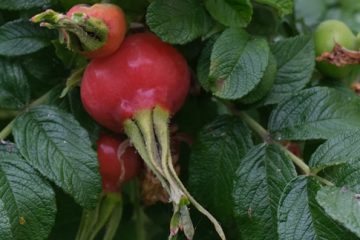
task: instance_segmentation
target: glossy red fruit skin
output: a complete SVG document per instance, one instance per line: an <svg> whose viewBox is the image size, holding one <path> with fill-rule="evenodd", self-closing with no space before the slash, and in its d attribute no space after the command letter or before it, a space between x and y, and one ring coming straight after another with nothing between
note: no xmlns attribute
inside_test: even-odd
<svg viewBox="0 0 360 240"><path fill-rule="evenodd" d="M188 92L190 84L190 72L185 59L177 51L174 47L161 41L158 37L151 33L138 33L127 37L116 53L105 58L92 60L85 70L81 86L81 97L85 108L92 117L101 124L114 131L119 132L123 130L123 122L127 119L132 118L135 113L143 109L150 109L156 106L160 106L173 114L177 112L184 102Z"/></svg>
<svg viewBox="0 0 360 240"><path fill-rule="evenodd" d="M91 6L80 4L74 6L68 11L66 15L70 17L75 13L82 13L86 14L91 17L97 18L103 21L107 25L108 29L108 38L105 44L100 48L94 51L88 52L82 52L82 54L89 58L97 58L106 56L110 55L116 51L119 47L124 39L126 32L126 22L125 15L121 8L115 5L111 4L103 3L95 4Z"/></svg>
<svg viewBox="0 0 360 240"><path fill-rule="evenodd" d="M107 192L118 192L121 184L130 180L137 176L141 170L142 164L140 156L136 153L135 149L131 147L127 147L125 151L121 156L119 160L118 155L118 149L122 141L104 134L102 134L97 142L97 149L100 171L100 173L102 178L103 190Z"/></svg>

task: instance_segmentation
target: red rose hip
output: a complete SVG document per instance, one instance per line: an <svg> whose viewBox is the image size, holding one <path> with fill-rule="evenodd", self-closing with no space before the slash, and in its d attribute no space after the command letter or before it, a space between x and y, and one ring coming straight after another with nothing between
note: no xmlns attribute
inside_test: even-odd
<svg viewBox="0 0 360 240"><path fill-rule="evenodd" d="M98 159L100 168L100 172L102 179L103 186L103 190L107 192L117 192L122 183L126 182L132 179L138 175L140 171L141 167L141 161L140 156L136 153L135 149L126 145L121 146L124 143L117 139L104 134L102 134L97 142L97 147Z"/></svg>
<svg viewBox="0 0 360 240"><path fill-rule="evenodd" d="M104 22L108 29L107 39L104 45L98 49L94 50L95 51L82 52L82 54L90 58L94 58L107 56L115 52L119 47L123 40L125 36L126 30L126 23L125 16L121 8L113 4L102 3L100 4L95 4L89 7L90 6L80 4L73 7L68 11L66 15L70 17L77 13L83 13L90 17L95 18Z"/></svg>
<svg viewBox="0 0 360 240"><path fill-rule="evenodd" d="M226 238L220 225L213 216L194 199L182 183L174 168L170 148L170 142L169 125L170 117L178 111L184 102L190 87L190 72L185 59L172 46L161 41L158 37L151 33L139 33L127 37L115 53L101 59L93 59L85 70L81 86L81 96L84 107L94 119L111 130L119 132L124 130L128 136L146 164L147 168L153 172L169 195L169 202L173 202L173 216L170 225L170 239L177 235L179 231L183 231L187 239L193 239L195 229L191 220L188 205L192 204L212 222L221 239L225 240Z"/></svg>
<svg viewBox="0 0 360 240"><path fill-rule="evenodd" d="M126 21L125 16L121 8L114 4L101 3L90 6L80 4L73 6L65 15L54 11L50 9L31 18L32 21L37 23L41 21L41 25L53 29L59 29L60 35L60 41L65 43L69 49L80 53L89 58L96 58L108 56L115 52L121 44L126 34Z"/></svg>
<svg viewBox="0 0 360 240"><path fill-rule="evenodd" d="M124 120L131 118L138 110L149 109L160 106L173 114L182 106L188 92L190 83L190 73L185 59L171 46L163 42L153 34L149 33L139 33L127 37L117 52L112 55L105 58L92 60L85 71L81 86L81 93L82 101L86 109L93 118L103 125L112 130L117 132L122 131Z"/></svg>

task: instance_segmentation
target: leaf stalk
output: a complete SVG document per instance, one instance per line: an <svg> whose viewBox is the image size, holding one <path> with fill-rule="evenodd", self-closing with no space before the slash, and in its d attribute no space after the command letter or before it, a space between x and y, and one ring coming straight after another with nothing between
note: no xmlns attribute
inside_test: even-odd
<svg viewBox="0 0 360 240"><path fill-rule="evenodd" d="M52 89L37 99L35 100L26 107L24 111L19 112L19 114L27 110L31 107L34 107L40 105L44 103L48 100L51 93ZM11 134L14 122L15 122L15 119L14 119L10 122L1 130L0 135L0 141L4 140Z"/></svg>
<svg viewBox="0 0 360 240"><path fill-rule="evenodd" d="M262 138L264 142L269 143L274 143L274 141L271 137L271 134L256 121L246 113L242 111L238 111L232 104L227 102L223 102L228 109L235 115L240 117L246 124ZM308 165L301 159L295 155L285 147L278 143L277 143L281 148L282 150L286 152L296 166L297 166L303 171L305 175L310 175L311 171Z"/></svg>

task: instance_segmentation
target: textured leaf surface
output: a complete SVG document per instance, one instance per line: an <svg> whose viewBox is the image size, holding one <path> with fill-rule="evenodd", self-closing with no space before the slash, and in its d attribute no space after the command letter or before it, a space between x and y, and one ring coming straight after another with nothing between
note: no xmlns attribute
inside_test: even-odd
<svg viewBox="0 0 360 240"><path fill-rule="evenodd" d="M184 0L180 1L176 0L154 0L148 8L146 17L147 23L152 31L165 41L174 44L183 44L191 41L207 33L212 25L212 20L205 8L199 0Z"/></svg>
<svg viewBox="0 0 360 240"><path fill-rule="evenodd" d="M54 32L45 28L42 28L34 24L29 21L23 20L16 20L5 24L0 27L0 55L5 56L18 56L32 53L37 51L49 45L51 40L55 38Z"/></svg>
<svg viewBox="0 0 360 240"><path fill-rule="evenodd" d="M22 67L18 64L4 58L0 58L0 108L5 109L18 109L22 108L29 102L30 98L30 89L27 78L24 72Z"/></svg>
<svg viewBox="0 0 360 240"><path fill-rule="evenodd" d="M5 206L2 200L0 200L0 236L1 236L3 240L13 240L14 238L11 229L10 219L9 218L6 211L3 211L4 208L5 210Z"/></svg>
<svg viewBox="0 0 360 240"><path fill-rule="evenodd" d="M360 194L352 192L344 188L334 187L324 187L319 190L317 194L316 199L321 206L325 209L326 213L336 220L343 224L344 226L353 232L360 238Z"/></svg>
<svg viewBox="0 0 360 240"><path fill-rule="evenodd" d="M293 9L293 0L256 0L256 2L265 4L270 6L274 8L278 11L280 15L286 15L292 13Z"/></svg>
<svg viewBox="0 0 360 240"><path fill-rule="evenodd" d="M196 199L205 204L208 210L213 213L222 221L228 221L233 219L233 202L231 197L233 190L233 182L235 178L235 172L241 160L248 150L252 145L251 134L247 127L240 121L236 118L228 116L223 116L218 118L210 124L205 127L200 133L192 150L191 155L189 171L189 181L190 189Z"/></svg>
<svg viewBox="0 0 360 240"><path fill-rule="evenodd" d="M21 64L27 75L29 79L29 83L31 90L32 97L35 99L41 96L52 88L56 85L63 82L66 77L69 73L64 67L61 62L56 56L53 47L47 47L37 52L21 57ZM59 98L56 95L55 98Z"/></svg>
<svg viewBox="0 0 360 240"><path fill-rule="evenodd" d="M279 18L277 13L271 8L265 5L255 4L253 4L253 14L252 19L250 23L247 27L246 29L249 33L254 35L269 36L276 34L278 29L278 20Z"/></svg>
<svg viewBox="0 0 360 240"><path fill-rule="evenodd" d="M37 7L42 7L45 5L50 3L50 0L30 0L32 1L26 0L0 0L0 9L13 10L22 10L29 9Z"/></svg>
<svg viewBox="0 0 360 240"><path fill-rule="evenodd" d="M78 203L84 207L93 207L95 204L101 189L101 180L98 171L98 163L96 154L91 147L91 143L87 133L71 115L54 107L42 106L30 110L18 118L15 123L13 134L21 153L29 163L66 192L73 196Z"/></svg>
<svg viewBox="0 0 360 240"><path fill-rule="evenodd" d="M277 61L277 65L278 67L274 85L268 96L265 100L266 104L274 104L304 88L306 84L310 81L315 65L315 57L314 46L312 37L303 35L304 36L299 36L280 41L274 44L272 51Z"/></svg>
<svg viewBox="0 0 360 240"><path fill-rule="evenodd" d="M267 43L265 39L252 37L243 30L241 29L229 29L224 31L214 44L211 56L209 79L209 85L212 91L216 96L227 99L236 99L244 96L257 86L261 80L263 76L268 63L269 55L270 51Z"/></svg>
<svg viewBox="0 0 360 240"><path fill-rule="evenodd" d="M212 37L205 43L200 55L198 59L197 68L197 77L200 83L205 90L210 91L211 85L209 81L208 80L210 68L210 59L213 46L217 39L218 35Z"/></svg>
<svg viewBox="0 0 360 240"><path fill-rule="evenodd" d="M349 232L325 214L324 210L318 205L315 199L316 194L320 187L320 185L313 180L300 176L295 179L287 185L281 197L278 210L278 232L280 240L316 239L329 239L333 240L354 239L358 238Z"/></svg>
<svg viewBox="0 0 360 240"><path fill-rule="evenodd" d="M297 176L293 163L287 154L276 145L271 145L261 144L252 148L241 161L240 165L236 173L234 192L233 198L235 203L235 213L239 222L242 239L247 239L251 240L258 239L277 239L277 209L280 196L287 183Z"/></svg>
<svg viewBox="0 0 360 240"><path fill-rule="evenodd" d="M318 139L327 139L342 133L347 130L353 130L360 127L360 100L357 96L348 94L337 90L323 87L316 87L301 91L293 96L288 98L279 104L271 114L269 122L269 129L277 139L291 139L295 140Z"/></svg>
<svg viewBox="0 0 360 240"><path fill-rule="evenodd" d="M332 182L337 186L344 186L349 189L356 192L360 192L360 163L359 158L351 162L344 164L337 165L330 167L325 168L321 173L325 178Z"/></svg>
<svg viewBox="0 0 360 240"><path fill-rule="evenodd" d="M0 145L0 234L0 238L5 240L9 239L24 240L39 240L46 239L54 223L56 210L55 195L50 185L42 179L36 171L27 163L23 160L13 144L8 144L4 145Z"/></svg>
<svg viewBox="0 0 360 240"><path fill-rule="evenodd" d="M45 83L48 81L52 82L57 78L62 78L62 81L66 77L68 73L62 63L59 59L55 54L55 50L51 47L47 47L33 54L29 55L23 57L22 64L25 70L33 77L40 80ZM69 57L68 60L69 62Z"/></svg>
<svg viewBox="0 0 360 240"><path fill-rule="evenodd" d="M54 106L59 108L73 115L78 122L79 122L82 127L86 129L89 135L92 145L95 145L97 140L98 140L101 129L99 125L85 110L81 101L80 88L76 88L72 90L63 98L59 98L63 90L63 86L61 85L58 87L53 89L50 94L48 105Z"/></svg>
<svg viewBox="0 0 360 240"><path fill-rule="evenodd" d="M206 0L205 5L207 9L214 19L215 19L226 26L241 27L246 27L251 20L252 14L252 6L249 0Z"/></svg>
<svg viewBox="0 0 360 240"><path fill-rule="evenodd" d="M346 133L337 136L333 138L328 140L317 149L313 154L309 162L309 166L317 168L323 168L328 166L335 165L343 163L351 163L360 160L360 129L358 130L350 131Z"/></svg>

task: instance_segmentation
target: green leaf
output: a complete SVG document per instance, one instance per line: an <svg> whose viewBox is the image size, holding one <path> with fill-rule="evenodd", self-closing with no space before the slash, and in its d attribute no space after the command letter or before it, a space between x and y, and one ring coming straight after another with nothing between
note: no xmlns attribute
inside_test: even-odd
<svg viewBox="0 0 360 240"><path fill-rule="evenodd" d="M68 73L65 69L61 61L55 56L54 48L50 47L46 47L38 52L21 57L21 64L26 72L29 79L29 84L31 89L31 93L33 98L37 98L41 96L51 88L60 82L63 82L66 75Z"/></svg>
<svg viewBox="0 0 360 240"><path fill-rule="evenodd" d="M350 163L342 164L329 167L325 168L321 173L322 176L332 182L337 186L344 186L352 191L359 192L360 192L360 177L359 179L360 171L360 165L359 158Z"/></svg>
<svg viewBox="0 0 360 240"><path fill-rule="evenodd" d="M164 41L174 44L184 44L204 35L209 31L212 26L212 19L207 13L205 8L199 0L156 0L152 2L148 8L146 16L147 23L151 30L157 34Z"/></svg>
<svg viewBox="0 0 360 240"><path fill-rule="evenodd" d="M13 235L11 231L11 227L10 220L8 216L6 211L1 211L1 209L5 209L5 206L2 200L0 200L0 234L3 240L12 240L14 239Z"/></svg>
<svg viewBox="0 0 360 240"><path fill-rule="evenodd" d="M340 91L324 87L314 87L300 92L280 103L271 114L269 122L269 129L275 137L277 139L305 140L310 139L327 139L342 133L347 130L353 130L360 127L360 98L353 94L351 95L345 92Z"/></svg>
<svg viewBox="0 0 360 240"><path fill-rule="evenodd" d="M42 28L34 24L29 21L23 20L14 20L16 21L9 22L5 24L0 27L0 55L5 56L18 56L27 54L35 52L49 45L51 40L55 38L54 32L45 28Z"/></svg>
<svg viewBox="0 0 360 240"><path fill-rule="evenodd" d="M27 105L30 99L30 89L27 78L25 74L21 65L7 59L0 58L0 108L5 109L20 109Z"/></svg>
<svg viewBox="0 0 360 240"><path fill-rule="evenodd" d="M312 37L308 35L301 36L298 36L280 41L274 44L272 51L277 61L278 67L274 85L265 101L266 104L271 104L278 103L285 98L304 88L306 84L310 81L315 65L315 55Z"/></svg>
<svg viewBox="0 0 360 240"><path fill-rule="evenodd" d="M299 176L287 185L281 197L278 210L278 228L279 240L314 239L330 239L332 240L357 239L355 236L339 225L332 219L326 215L324 211L317 203L315 199L316 194L320 187L318 183L313 180L303 176Z"/></svg>
<svg viewBox="0 0 360 240"><path fill-rule="evenodd" d="M74 197L77 203L84 207L90 208L95 206L97 199L101 189L101 181L98 170L98 163L96 154L91 147L91 143L87 133L71 115L57 108L48 106L41 106L32 109L18 117L14 125L13 134L16 142L19 147L21 154L25 157L26 161L61 188Z"/></svg>
<svg viewBox="0 0 360 240"><path fill-rule="evenodd" d="M0 144L0 229L1 239L31 240L42 240L47 238L54 223L56 210L55 195L50 185L40 177L38 173L28 164L23 160L13 144Z"/></svg>
<svg viewBox="0 0 360 240"><path fill-rule="evenodd" d="M275 58L272 53L270 53L267 66L265 70L264 74L259 84L251 91L246 95L240 99L240 102L244 104L249 104L257 102L265 97L274 85L275 78L277 71L277 63Z"/></svg>
<svg viewBox="0 0 360 240"><path fill-rule="evenodd" d="M292 13L293 9L293 0L255 0L256 2L268 5L276 9L281 16L287 15Z"/></svg>
<svg viewBox="0 0 360 240"><path fill-rule="evenodd" d="M244 27L248 25L251 20L253 9L252 11L252 6L250 0L205 0L205 5L207 9L214 19L215 19L221 23L226 26L239 27Z"/></svg>
<svg viewBox="0 0 360 240"><path fill-rule="evenodd" d="M360 129L356 130L341 134L335 137L330 139L323 144L319 146L319 147L313 154L309 162L309 167L320 168L324 168L329 166L336 165L344 163L351 163L360 159L360 151L359 147L360 143Z"/></svg>
<svg viewBox="0 0 360 240"><path fill-rule="evenodd" d="M30 0L32 1L26 0L10 0L12 1L6 0L0 0L0 9L11 10L24 10L38 7L42 7L45 5L50 4L50 0Z"/></svg>
<svg viewBox="0 0 360 240"><path fill-rule="evenodd" d="M84 67L88 64L88 60L82 55L78 53L76 53L68 49L65 44L60 43L60 41L56 40L55 39L52 43L55 49L55 53L58 59L61 60L66 69L77 69L83 67Z"/></svg>
<svg viewBox="0 0 360 240"><path fill-rule="evenodd" d="M101 126L92 118L84 108L83 103L82 105L81 99L80 88L78 87L70 92L66 97L69 105L69 107L68 111L71 113L84 129L86 129L89 135L90 139L93 144L98 140L100 131L102 130Z"/></svg>
<svg viewBox="0 0 360 240"><path fill-rule="evenodd" d="M242 29L229 29L224 31L214 44L211 56L210 72L208 81L212 91L216 96L227 99L236 99L240 98L248 93L258 85L262 78L266 69L270 52L266 39L253 37L248 34Z"/></svg>
<svg viewBox="0 0 360 240"><path fill-rule="evenodd" d="M276 35L279 27L279 17L275 11L271 8L265 5L254 4L253 9L253 13L251 21L249 25L247 26L246 31L251 34L254 35L260 35L266 37L271 37Z"/></svg>
<svg viewBox="0 0 360 240"><path fill-rule="evenodd" d="M98 139L101 128L94 119L90 117L88 113L85 110L81 101L80 88L76 88L71 90L65 97L59 98L60 95L63 89L62 85L54 89L51 93L50 99L48 105L55 106L72 114L82 127L86 129L88 133L92 143L95 143Z"/></svg>
<svg viewBox="0 0 360 240"><path fill-rule="evenodd" d="M214 44L216 41L219 35L217 33L216 35L207 40L204 46L198 59L197 68L197 77L200 83L205 90L210 91L210 83L208 80L210 68L210 60L211 54Z"/></svg>
<svg viewBox="0 0 360 240"><path fill-rule="evenodd" d="M316 199L321 206L325 209L326 213L339 222L343 224L346 228L350 230L354 233L360 238L360 194L356 193L350 191L345 188L333 187L326 187L322 187L318 192L316 196Z"/></svg>
<svg viewBox="0 0 360 240"><path fill-rule="evenodd" d="M51 47L47 47L33 54L27 55L22 58L22 64L25 70L33 77L41 81L45 84L50 81L50 82L54 82L54 79L61 78L65 78L67 71L66 73L64 66L60 60L59 60L55 54L55 50Z"/></svg>
<svg viewBox="0 0 360 240"><path fill-rule="evenodd" d="M193 96L189 95L186 100L180 111L175 116L174 120L179 126L179 132L185 132L193 136L197 136L203 126L209 123L215 119L219 115L218 104L214 101L212 101L209 97L204 95L200 96ZM191 115L191 118L188 117Z"/></svg>
<svg viewBox="0 0 360 240"><path fill-rule="evenodd" d="M280 196L287 183L296 177L296 172L291 159L279 146L275 145L260 144L252 148L241 161L240 165L236 173L234 192L233 197L235 204L235 213L238 220L242 238L251 240L258 239L278 239L276 227L277 219L277 209Z"/></svg>
<svg viewBox="0 0 360 240"><path fill-rule="evenodd" d="M218 218L226 226L233 218L233 210L234 204L232 200L233 182L235 179L235 172L241 160L252 145L251 133L247 127L237 118L229 116L221 116L203 128L198 136L191 153L189 172L189 183L190 189L196 199L205 204L206 208ZM208 193L211 188L211 194Z"/></svg>
<svg viewBox="0 0 360 240"><path fill-rule="evenodd" d="M112 0L111 2L116 4L120 6L126 14L127 22L132 22L137 21L140 19L142 19L146 12L147 6L148 6L150 1L144 0ZM68 0L63 0L66 1Z"/></svg>

